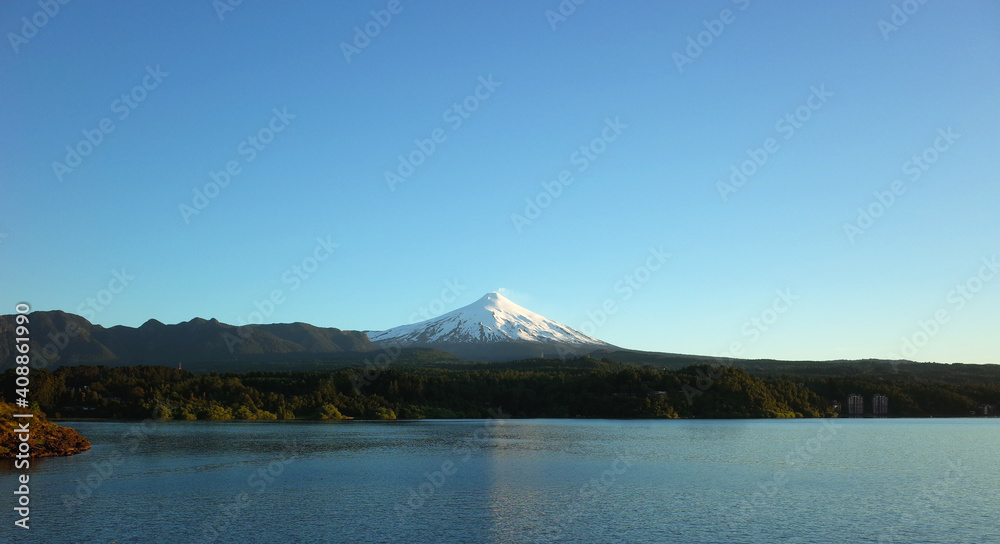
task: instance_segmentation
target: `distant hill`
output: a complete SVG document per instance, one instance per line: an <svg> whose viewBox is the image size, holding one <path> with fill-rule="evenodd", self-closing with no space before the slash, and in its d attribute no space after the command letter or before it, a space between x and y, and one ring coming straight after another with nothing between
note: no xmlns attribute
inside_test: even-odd
<svg viewBox="0 0 1000 544"><path fill-rule="evenodd" d="M371 352L376 349L364 332L317 327L304 323L297 323L236 326L199 318L170 326L152 319L137 328L123 326L105 327L93 324L81 316L60 311L39 311L29 314L33 363L50 369L67 364L146 365L158 364L173 365L186 362L257 361L283 361ZM0 358L7 366L13 362L14 336L14 315L0 316Z"/></svg>
<svg viewBox="0 0 1000 544"><path fill-rule="evenodd" d="M297 323L236 326L199 318L169 326L152 319L138 327L94 325L81 316L60 311L40 311L29 314L33 365L52 370L64 365L99 365L118 366L155 365L178 366L197 372L296 371L317 371L374 365L414 367L429 366L478 366L478 362L495 362L541 359L548 361L586 356L627 364L673 370L703 364L739 367L756 376L841 377L884 376L892 380L926 379L973 384L998 374L999 365L917 363L910 361L868 360L846 361L792 361L742 359L631 350L614 346L520 307L496 293L489 293L477 302L431 320L377 332L348 331ZM13 366L15 328L13 315L0 316L0 370Z"/></svg>
<svg viewBox="0 0 1000 544"><path fill-rule="evenodd" d="M591 357L611 359L617 362L673 370L702 364L732 366L746 370L750 374L760 376L784 376L804 378L837 378L844 377L865 378L883 378L896 381L915 380L932 380L955 384L991 383L1000 380L1000 364L927 363L904 360L865 359L859 360L791 361L768 359L736 359L721 357L676 354L630 350L610 351L599 350L592 353Z"/></svg>

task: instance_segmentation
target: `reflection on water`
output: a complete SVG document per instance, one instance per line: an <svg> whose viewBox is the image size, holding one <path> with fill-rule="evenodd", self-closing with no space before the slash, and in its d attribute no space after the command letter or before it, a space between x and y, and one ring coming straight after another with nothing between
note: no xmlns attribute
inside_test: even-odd
<svg viewBox="0 0 1000 544"><path fill-rule="evenodd" d="M996 519L1000 485L1000 420L953 420L635 421L565 420L520 420L385 422L175 422L159 423L69 422L94 443L91 452L69 458L36 460L32 468L32 528L23 542L138 543L370 542L507 543L532 542L916 542L1000 542Z"/></svg>

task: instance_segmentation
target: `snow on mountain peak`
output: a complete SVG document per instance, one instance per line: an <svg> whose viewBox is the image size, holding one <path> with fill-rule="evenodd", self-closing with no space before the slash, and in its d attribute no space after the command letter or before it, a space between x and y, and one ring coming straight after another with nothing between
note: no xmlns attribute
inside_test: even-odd
<svg viewBox="0 0 1000 544"><path fill-rule="evenodd" d="M460 343L464 344L506 342L538 342L552 344L566 344L578 346L611 347L610 344L589 336L576 329L549 319L520 306L495 291L488 293L472 304L422 322L396 327L383 331L368 331L369 338L376 343L403 345L415 345L435 343Z"/></svg>

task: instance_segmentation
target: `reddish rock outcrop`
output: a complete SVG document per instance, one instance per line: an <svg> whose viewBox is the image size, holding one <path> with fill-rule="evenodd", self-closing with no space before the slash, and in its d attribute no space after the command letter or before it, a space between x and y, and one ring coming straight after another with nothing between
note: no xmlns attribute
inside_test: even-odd
<svg viewBox="0 0 1000 544"><path fill-rule="evenodd" d="M91 448L90 442L75 430L67 427L60 426L47 420L43 413L36 411L33 418L14 418L13 413L24 413L12 405L5 403L0 403L0 458L14 458L19 448L21 433L16 433L15 429L19 423L29 422L30 436L28 442L31 446L30 454L31 458L58 456L68 456L86 451Z"/></svg>

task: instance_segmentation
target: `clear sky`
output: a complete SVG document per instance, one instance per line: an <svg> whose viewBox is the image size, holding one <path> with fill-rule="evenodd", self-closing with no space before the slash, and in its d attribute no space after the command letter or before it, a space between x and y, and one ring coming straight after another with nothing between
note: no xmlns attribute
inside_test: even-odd
<svg viewBox="0 0 1000 544"><path fill-rule="evenodd" d="M684 353L789 359L829 359L903 356L920 361L1000 363L1000 273L992 263L1000 254L1000 4L992 1L708 2L435 1L275 2L247 0L229 10L225 1L58 2L0 2L0 127L0 303L7 314L22 300L38 309L77 312L104 326L215 317L227 323L300 321L346 329L377 330L408 323L424 308L431 315L463 306L496 289L523 306L623 347Z"/></svg>

